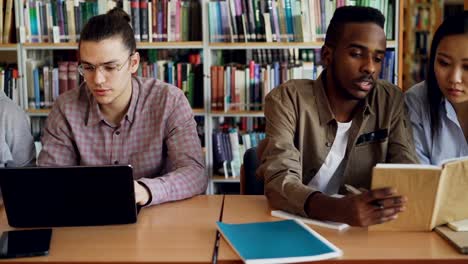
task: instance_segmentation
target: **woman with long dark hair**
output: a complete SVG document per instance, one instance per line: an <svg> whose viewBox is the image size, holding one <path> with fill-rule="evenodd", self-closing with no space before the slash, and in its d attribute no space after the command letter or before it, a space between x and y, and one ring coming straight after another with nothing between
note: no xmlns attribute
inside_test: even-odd
<svg viewBox="0 0 468 264"><path fill-rule="evenodd" d="M406 103L412 125L417 154L421 163L430 164L439 164L446 159L468 156L468 24L468 10L460 14L446 19L437 30L432 41L430 53L430 62L428 66L428 79L412 87L406 94Z"/></svg>

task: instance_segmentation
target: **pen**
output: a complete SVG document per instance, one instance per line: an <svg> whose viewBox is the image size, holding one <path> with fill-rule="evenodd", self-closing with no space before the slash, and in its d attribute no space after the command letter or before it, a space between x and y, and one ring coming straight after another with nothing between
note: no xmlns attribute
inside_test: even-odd
<svg viewBox="0 0 468 264"><path fill-rule="evenodd" d="M361 191L353 186L352 185L344 184L345 189L350 193L355 195L362 194L362 191ZM375 200L371 202L371 204L380 209L382 209L385 207L377 200Z"/></svg>
<svg viewBox="0 0 468 264"><path fill-rule="evenodd" d="M213 252L212 260L212 264L217 264L218 257L218 253L220 242L221 233L220 233L218 229L216 232L214 249ZM222 202L221 209L219 217L219 222L222 222L222 218L223 214L224 204L225 196L223 196Z"/></svg>
<svg viewBox="0 0 468 264"><path fill-rule="evenodd" d="M345 184L344 185L344 186L347 192L348 191L350 193L354 194L358 195L356 194L361 194L362 192L358 189L351 185Z"/></svg>

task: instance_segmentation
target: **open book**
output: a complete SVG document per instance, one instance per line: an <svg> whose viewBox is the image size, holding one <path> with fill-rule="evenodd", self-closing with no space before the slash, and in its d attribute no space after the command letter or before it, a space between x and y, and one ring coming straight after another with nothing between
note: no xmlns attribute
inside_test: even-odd
<svg viewBox="0 0 468 264"><path fill-rule="evenodd" d="M378 164L373 168L372 189L384 187L394 187L399 194L406 196L408 199L405 212L400 212L397 219L386 223L370 227L370 230L426 231L431 231L434 227L451 222L468 218L468 158L451 159L440 166L409 164Z"/></svg>
<svg viewBox="0 0 468 264"><path fill-rule="evenodd" d="M296 220L283 220L274 222L260 222L241 224L229 224L217 222L218 229L226 240L246 264L275 263L287 263L313 261L321 260L338 257L342 255L342 251L306 225Z"/></svg>

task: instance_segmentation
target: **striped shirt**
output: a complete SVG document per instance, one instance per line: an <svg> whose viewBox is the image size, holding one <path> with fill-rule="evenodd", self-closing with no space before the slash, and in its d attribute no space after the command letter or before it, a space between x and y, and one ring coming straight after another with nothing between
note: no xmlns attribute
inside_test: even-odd
<svg viewBox="0 0 468 264"><path fill-rule="evenodd" d="M78 88L61 95L55 103L44 128L42 140L43 147L38 159L39 166L103 165L116 164L132 164L134 179L144 184L150 191L152 197L148 205L152 205L190 197L205 192L208 180L204 170L204 161L193 115L192 110L184 94L179 88L151 78L144 78L134 77L132 81L132 96L127 113L117 126L111 124L105 120L96 101L87 88L85 83Z"/></svg>

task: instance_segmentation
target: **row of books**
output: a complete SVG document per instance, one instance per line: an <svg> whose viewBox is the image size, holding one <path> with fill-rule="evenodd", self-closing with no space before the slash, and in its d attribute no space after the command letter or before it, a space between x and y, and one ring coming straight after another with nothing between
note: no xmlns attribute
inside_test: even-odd
<svg viewBox="0 0 468 264"><path fill-rule="evenodd" d="M233 63L222 66L211 66L210 72L211 80L211 106L213 110L221 110L225 111L236 110L262 110L265 96L276 87L290 79L309 79L314 80L319 76L323 69L322 65L318 64L315 60L292 63L286 61L263 64L252 60L246 65ZM395 51L387 50L380 75L380 78L388 81L394 84L395 78L394 66L395 62Z"/></svg>
<svg viewBox="0 0 468 264"><path fill-rule="evenodd" d="M27 99L27 108L32 109L36 109L51 108L56 98L61 94L67 91L78 87L82 80L82 79L78 72L78 61L59 61L57 67L47 65L41 60L28 59L26 62L26 74L28 89L25 89L22 96Z"/></svg>
<svg viewBox="0 0 468 264"><path fill-rule="evenodd" d="M15 32L14 27L15 29L14 23L15 19L14 12L14 0L0 0L0 43L14 43L15 41Z"/></svg>
<svg viewBox="0 0 468 264"><path fill-rule="evenodd" d="M236 128L240 131L265 132L266 121L264 117L250 117L234 116L236 117L228 116L220 116L212 119L213 121L213 127L220 131L227 132L232 128Z"/></svg>
<svg viewBox="0 0 468 264"><path fill-rule="evenodd" d="M275 62L271 64L262 65L252 60L248 65L233 64L222 66L211 66L211 107L215 110L222 110L226 111L233 110L261 110L264 102L264 98L271 90L290 79L316 79L323 69L322 65L316 65L312 62L304 62L301 64L291 64L287 62Z"/></svg>
<svg viewBox="0 0 468 264"><path fill-rule="evenodd" d="M125 7L130 3L130 9L128 13L131 14L132 24L135 34L136 41L149 42L172 41L199 41L202 39L201 18L201 6L199 0L129 0L131 1L123 0L124 10L129 8Z"/></svg>
<svg viewBox="0 0 468 264"><path fill-rule="evenodd" d="M430 17L431 9L430 11L430 6L421 6L418 8L414 8L414 13L411 17L411 25L412 23L414 29L419 31L420 30L424 30L429 31L430 29L431 24Z"/></svg>
<svg viewBox="0 0 468 264"><path fill-rule="evenodd" d="M240 174L240 167L242 163L242 159L246 150L252 147L256 147L260 141L265 138L265 133L259 132L255 132L239 133L237 128L232 128L227 132L217 131L213 131L212 136L213 157L215 174L220 174L225 176L225 178L232 177L238 177Z"/></svg>
<svg viewBox="0 0 468 264"><path fill-rule="evenodd" d="M68 90L78 87L82 80L77 70L78 63L74 61L67 62L67 61L58 62L58 67L44 66L41 61L33 60L27 60L27 67L28 89L23 93L24 98L28 98L27 108L32 109L37 109L50 108L57 97ZM171 61L159 61L156 63L148 64L148 62L142 62L140 68L139 75L145 77L155 77L177 86L184 91L190 103L193 108L203 108L203 76L202 71L203 67L201 64L195 65L188 63L175 63Z"/></svg>
<svg viewBox="0 0 468 264"><path fill-rule="evenodd" d="M394 26L395 6L394 0L213 0L208 3L209 21L209 30L210 42L309 42L324 39L327 27L336 8L347 5L360 6L369 6L379 9L386 17L385 31L388 39L394 39Z"/></svg>
<svg viewBox="0 0 468 264"><path fill-rule="evenodd" d="M140 66L137 72L137 76L147 77L151 77L174 85L183 90L192 108L203 108L203 65L201 62L200 54L190 54L188 62L176 61L171 59L161 60L143 60L140 62Z"/></svg>
<svg viewBox="0 0 468 264"><path fill-rule="evenodd" d="M103 14L117 6L118 1L122 7L131 17L131 23L135 33L136 41L150 42L165 41L182 41L201 40L201 8L198 0L129 0L117 1L98 0L94 1L76 0L25 0L23 5L25 42L77 42L80 37L80 33L86 23L90 18L99 14Z"/></svg>
<svg viewBox="0 0 468 264"><path fill-rule="evenodd" d="M19 93L21 89L21 83L19 80L19 73L16 65L3 65L5 66L0 66L0 90L1 90L11 99L17 104L21 103L20 102L20 98Z"/></svg>
<svg viewBox="0 0 468 264"><path fill-rule="evenodd" d="M75 42L79 39L79 35L83 27L90 18L101 13L103 13L115 6L115 2L102 0L95 1L73 0L25 0L22 7L24 15L24 33L26 42Z"/></svg>

